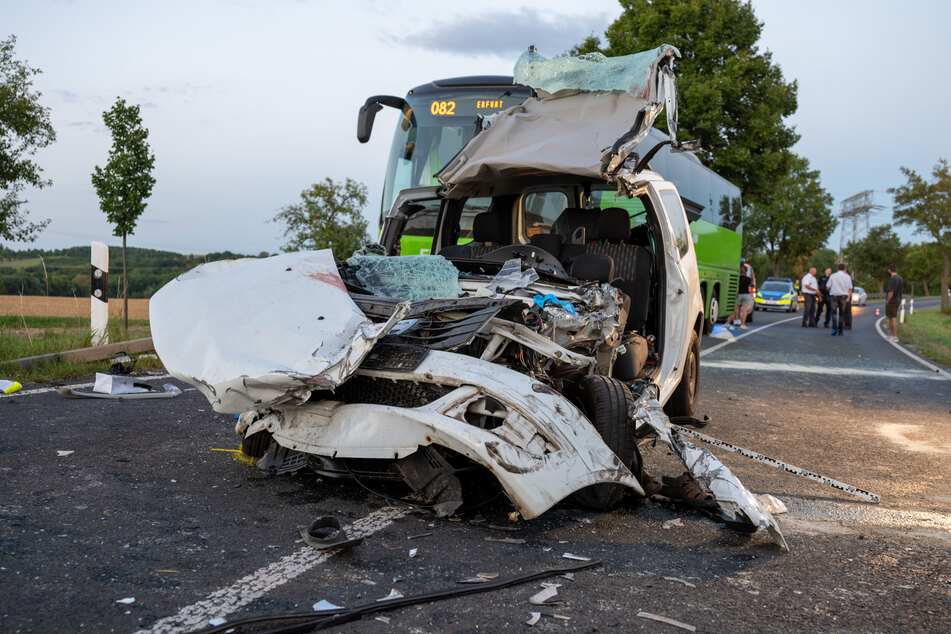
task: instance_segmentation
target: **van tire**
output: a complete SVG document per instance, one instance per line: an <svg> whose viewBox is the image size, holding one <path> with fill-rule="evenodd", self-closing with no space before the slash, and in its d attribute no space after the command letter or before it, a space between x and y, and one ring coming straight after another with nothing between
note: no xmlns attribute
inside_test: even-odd
<svg viewBox="0 0 951 634"><path fill-rule="evenodd" d="M635 432L635 424L630 415L630 411L634 403L634 398L629 389L624 383L609 377L596 375L583 378L577 388L575 401L590 421L605 443L632 472L637 478L642 468L641 458L636 445ZM598 510L608 510L617 504L625 494L628 487L620 484L595 484L573 493L573 499L584 506Z"/></svg>
<svg viewBox="0 0 951 634"><path fill-rule="evenodd" d="M693 417L696 409L699 387L699 375L700 371L699 356L699 339L696 332L692 332L691 339L684 365L681 381L664 407L665 413L670 417Z"/></svg>

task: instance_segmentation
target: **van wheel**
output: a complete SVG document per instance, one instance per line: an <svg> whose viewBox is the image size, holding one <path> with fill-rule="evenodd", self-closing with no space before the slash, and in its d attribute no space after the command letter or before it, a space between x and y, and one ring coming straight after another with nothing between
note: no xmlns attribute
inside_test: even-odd
<svg viewBox="0 0 951 634"><path fill-rule="evenodd" d="M709 311L704 320L703 329L704 334L709 334L713 329L719 317L718 309L719 310L717 297L718 289L714 288L713 294L710 299Z"/></svg>
<svg viewBox="0 0 951 634"><path fill-rule="evenodd" d="M687 354L680 383L671 396L664 408L666 414L671 417L681 416L686 417L691 417L695 414L699 388L699 340L695 331L693 332Z"/></svg>
<svg viewBox="0 0 951 634"><path fill-rule="evenodd" d="M615 379L603 376L587 376L578 385L576 401L606 444L627 467L637 476L642 469L641 458L636 446L635 425L629 413L634 403L633 395L625 384ZM582 505L598 510L608 510L618 503L626 492L627 486L619 484L595 484L573 493L573 498Z"/></svg>

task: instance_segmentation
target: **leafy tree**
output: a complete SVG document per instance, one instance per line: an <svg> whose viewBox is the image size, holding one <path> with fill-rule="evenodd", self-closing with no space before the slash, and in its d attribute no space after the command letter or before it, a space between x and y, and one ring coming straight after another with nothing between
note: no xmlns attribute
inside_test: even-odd
<svg viewBox="0 0 951 634"><path fill-rule="evenodd" d="M941 273L941 312L949 313L949 303L948 292L951 281L951 167L946 159L940 158L932 171L934 182L927 182L913 171L905 167L899 168L907 179L906 184L888 190L894 197L893 216L897 224L913 225L918 233L929 235L935 242L943 258L943 269Z"/></svg>
<svg viewBox="0 0 951 634"><path fill-rule="evenodd" d="M936 243L922 243L914 245L909 245L905 255L904 268L899 271L905 280L921 282L926 296L930 295L929 286L933 281L941 275L942 267L942 252Z"/></svg>
<svg viewBox="0 0 951 634"><path fill-rule="evenodd" d="M783 259L792 262L804 256L810 255L822 247L837 224L831 210L832 198L821 186L818 171L809 169L809 162L804 158L793 155L792 168L786 175L780 177L771 189L770 193L759 202L749 206L744 215L743 232L745 248L765 251L773 275L778 275Z"/></svg>
<svg viewBox="0 0 951 634"><path fill-rule="evenodd" d="M55 133L49 119L49 110L38 103L41 93L31 91L32 85L31 77L41 72L16 59L13 54L16 38L12 36L0 42L0 189L4 193L0 200L0 239L28 242L34 241L38 233L49 224L49 219L35 223L27 222L28 211L23 207L27 201L19 197L26 187L42 188L51 185L51 181L42 177L42 170L31 158L38 149L45 147L55 140Z"/></svg>
<svg viewBox="0 0 951 634"><path fill-rule="evenodd" d="M115 225L114 235L122 237L124 324L128 329L128 280L126 256L127 235L133 234L138 218L144 211L156 180L151 174L155 159L148 145L148 130L143 127L138 104L130 107L122 98L118 98L111 109L103 113L103 120L112 133L112 144L108 161L104 169L96 166L91 178L100 201L100 206L110 222Z"/></svg>
<svg viewBox="0 0 951 634"><path fill-rule="evenodd" d="M719 174L741 187L746 204L769 204L772 184L788 172L795 157L788 152L800 136L783 121L797 110L797 82L785 82L779 66L773 63L771 53L757 48L763 24L757 20L750 3L737 0L620 0L624 13L606 30L607 46L600 50L600 39L592 35L572 50L574 54L599 50L608 55L624 55L654 48L664 43L676 46L683 56L678 65L679 99L679 136L685 139L698 139L706 151L705 162ZM666 128L666 121L658 121L658 127Z"/></svg>
<svg viewBox="0 0 951 634"><path fill-rule="evenodd" d="M367 222L361 212L366 203L367 193L365 185L347 178L343 184L337 183L326 177L323 182L314 184L301 193L301 202L282 208L271 221L284 225L283 235L288 241L283 250L289 251L331 248L336 259L346 259L367 242Z"/></svg>
<svg viewBox="0 0 951 634"><path fill-rule="evenodd" d="M890 224L872 227L866 237L859 241L849 243L844 253L845 259L849 264L853 278L861 280L863 284L870 282L875 284L879 293L884 292L884 286L889 277L888 266L892 264L901 265L905 253L899 237L895 234Z"/></svg>

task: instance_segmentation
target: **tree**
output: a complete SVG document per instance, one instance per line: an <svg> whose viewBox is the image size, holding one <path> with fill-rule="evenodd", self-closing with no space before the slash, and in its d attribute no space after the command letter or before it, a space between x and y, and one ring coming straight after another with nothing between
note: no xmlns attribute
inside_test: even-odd
<svg viewBox="0 0 951 634"><path fill-rule="evenodd" d="M845 259L849 264L852 277L865 283L870 281L875 284L879 293L883 293L885 283L890 276L888 266L892 264L901 265L903 260L904 250L899 237L895 234L890 224L872 227L866 237L859 241L849 243L844 253Z"/></svg>
<svg viewBox="0 0 951 634"><path fill-rule="evenodd" d="M907 179L906 184L887 190L894 198L893 216L897 224L914 225L916 232L928 235L934 240L941 252L943 259L943 269L941 275L941 312L949 313L949 303L948 292L951 281L951 167L945 159L940 158L932 171L934 182L927 182L913 171L905 167L899 168Z"/></svg>
<svg viewBox="0 0 951 634"><path fill-rule="evenodd" d="M930 295L929 286L933 281L941 275L942 265L942 252L936 243L922 243L914 245L909 245L905 255L904 268L899 271L905 280L921 282L926 296Z"/></svg>
<svg viewBox="0 0 951 634"><path fill-rule="evenodd" d="M331 178L325 178L323 182L314 184L301 193L301 202L282 208L271 221L284 225L283 236L289 240L283 248L287 252L292 251L331 248L335 258L342 260L349 257L367 242L367 222L361 212L366 203L367 193L365 185L347 178L343 184L335 183Z"/></svg>
<svg viewBox="0 0 951 634"><path fill-rule="evenodd" d="M4 192L0 202L0 239L28 242L34 241L38 233L49 224L49 219L34 223L27 221L28 212L25 208L26 200L21 199L20 195L26 187L42 188L51 185L51 181L42 177L42 170L31 158L38 149L45 147L55 140L55 133L49 119L49 110L38 103L42 93L31 91L32 83L31 77L41 72L16 59L12 53L17 39L12 35L5 40L0 41L0 189Z"/></svg>
<svg viewBox="0 0 951 634"><path fill-rule="evenodd" d="M831 210L832 198L821 186L818 171L809 169L809 162L804 158L792 155L792 169L775 183L768 196L764 196L761 202L750 205L744 214L743 231L745 247L752 250L763 250L768 258L773 275L778 275L783 260L792 261L812 254L823 246L837 224Z"/></svg>
<svg viewBox="0 0 951 634"><path fill-rule="evenodd" d="M138 104L130 107L122 98L118 98L111 109L103 113L103 120L112 133L112 144L109 155L109 160L104 168L96 166L91 178L100 201L100 207L114 227L114 235L122 237L124 324L128 329L128 280L126 256L127 235L133 234L138 218L144 211L156 180L151 174L155 159L148 145L148 130L143 127Z"/></svg>
<svg viewBox="0 0 951 634"><path fill-rule="evenodd" d="M750 3L737 0L620 0L625 11L606 31L608 46L600 51L610 55L624 55L654 48L664 43L676 46L683 56L678 65L679 99L679 138L698 139L705 150L704 162L722 176L741 187L745 203L756 205L766 202L773 183L787 173L794 157L788 151L800 136L782 120L797 110L797 82L785 82L779 66L773 63L770 51L760 52L757 45L763 26L756 18ZM592 35L571 51L575 54L599 50L600 40ZM658 121L658 127L666 129L666 121Z"/></svg>

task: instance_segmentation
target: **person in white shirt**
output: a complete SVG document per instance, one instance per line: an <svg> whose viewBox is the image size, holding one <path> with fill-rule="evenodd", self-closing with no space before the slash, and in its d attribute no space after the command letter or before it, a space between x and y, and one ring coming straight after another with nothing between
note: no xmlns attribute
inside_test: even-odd
<svg viewBox="0 0 951 634"><path fill-rule="evenodd" d="M804 312L801 327L816 327L816 303L817 295L819 291L818 284L815 274L817 271L816 267L811 267L806 275L804 275L801 281L801 289L804 299Z"/></svg>
<svg viewBox="0 0 951 634"><path fill-rule="evenodd" d="M851 297L853 285L851 277L845 271L845 263L839 263L837 271L830 276L827 285L829 289L831 305L833 309L832 330L832 335L843 335L845 312Z"/></svg>

